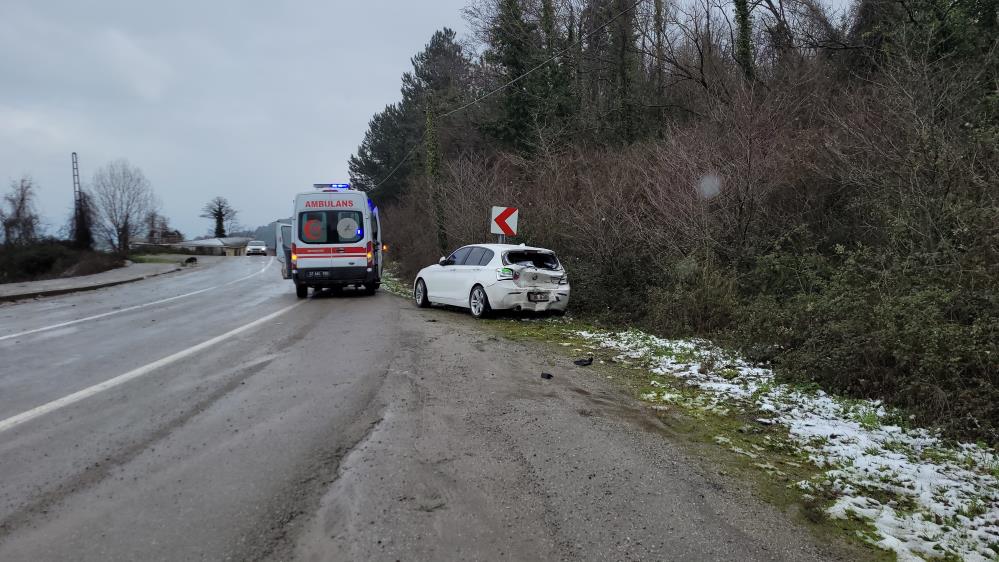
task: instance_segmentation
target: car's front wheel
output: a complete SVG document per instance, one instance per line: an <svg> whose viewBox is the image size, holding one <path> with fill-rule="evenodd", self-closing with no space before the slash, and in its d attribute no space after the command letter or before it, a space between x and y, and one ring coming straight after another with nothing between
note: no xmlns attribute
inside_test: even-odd
<svg viewBox="0 0 999 562"><path fill-rule="evenodd" d="M487 317L491 309L488 301L488 297L482 287L477 285L472 290L469 299L469 307L472 315L476 318L482 318Z"/></svg>
<svg viewBox="0 0 999 562"><path fill-rule="evenodd" d="M420 308L426 308L430 306L430 303L427 294L426 286L423 280L419 278L414 289L414 300L416 305Z"/></svg>

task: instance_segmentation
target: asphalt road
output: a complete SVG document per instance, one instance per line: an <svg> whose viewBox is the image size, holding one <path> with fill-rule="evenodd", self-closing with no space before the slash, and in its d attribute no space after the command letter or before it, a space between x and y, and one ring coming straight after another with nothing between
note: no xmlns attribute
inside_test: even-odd
<svg viewBox="0 0 999 562"><path fill-rule="evenodd" d="M779 512L731 485L655 430L658 422L614 387L537 348L496 338L464 314L441 309L421 310L390 294L325 296L299 301L270 258L224 259L220 264L99 291L0 306L0 560L820 560L834 556ZM539 379L542 369L556 373L552 380Z"/></svg>

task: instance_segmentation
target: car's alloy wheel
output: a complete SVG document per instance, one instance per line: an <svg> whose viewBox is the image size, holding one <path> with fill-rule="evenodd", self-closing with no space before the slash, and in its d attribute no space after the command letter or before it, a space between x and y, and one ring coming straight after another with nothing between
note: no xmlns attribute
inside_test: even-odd
<svg viewBox="0 0 999 562"><path fill-rule="evenodd" d="M487 315L490 309L487 296L484 290L480 285L473 288L473 289L469 298L469 307L474 318L482 318Z"/></svg>
<svg viewBox="0 0 999 562"><path fill-rule="evenodd" d="M419 279L414 290L414 300L417 306L421 308L427 308L430 304L427 295L426 286L423 280Z"/></svg>

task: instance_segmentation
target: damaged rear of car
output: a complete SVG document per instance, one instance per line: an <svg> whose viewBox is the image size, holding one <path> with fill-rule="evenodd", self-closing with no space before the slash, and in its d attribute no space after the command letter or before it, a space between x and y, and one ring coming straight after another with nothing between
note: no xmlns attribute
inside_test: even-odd
<svg viewBox="0 0 999 562"><path fill-rule="evenodd" d="M416 304L421 307L439 304L468 308L475 317L485 316L492 310L522 310L540 312L564 313L568 305L570 289L567 273L554 252L548 249L500 244L482 244L462 247L438 262L421 270L414 281L413 294Z"/></svg>
<svg viewBox="0 0 999 562"><path fill-rule="evenodd" d="M564 312L568 305L570 290L568 275L554 253L549 250L534 248L517 248L501 253L501 267L497 269L497 282L486 290L493 308L517 310Z"/></svg>

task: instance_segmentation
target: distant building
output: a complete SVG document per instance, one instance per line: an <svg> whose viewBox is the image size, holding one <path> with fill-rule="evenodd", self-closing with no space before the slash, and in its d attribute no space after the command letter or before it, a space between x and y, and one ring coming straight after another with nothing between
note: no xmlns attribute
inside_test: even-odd
<svg viewBox="0 0 999 562"><path fill-rule="evenodd" d="M150 230L146 236L145 243L150 244L176 244L184 241L184 235L178 230L174 230L167 229L163 230Z"/></svg>
<svg viewBox="0 0 999 562"><path fill-rule="evenodd" d="M173 243L169 245L181 248L185 248L199 254L208 255L233 256L241 256L245 254L245 249L247 245L252 239L247 237L227 237L225 238L211 238Z"/></svg>

